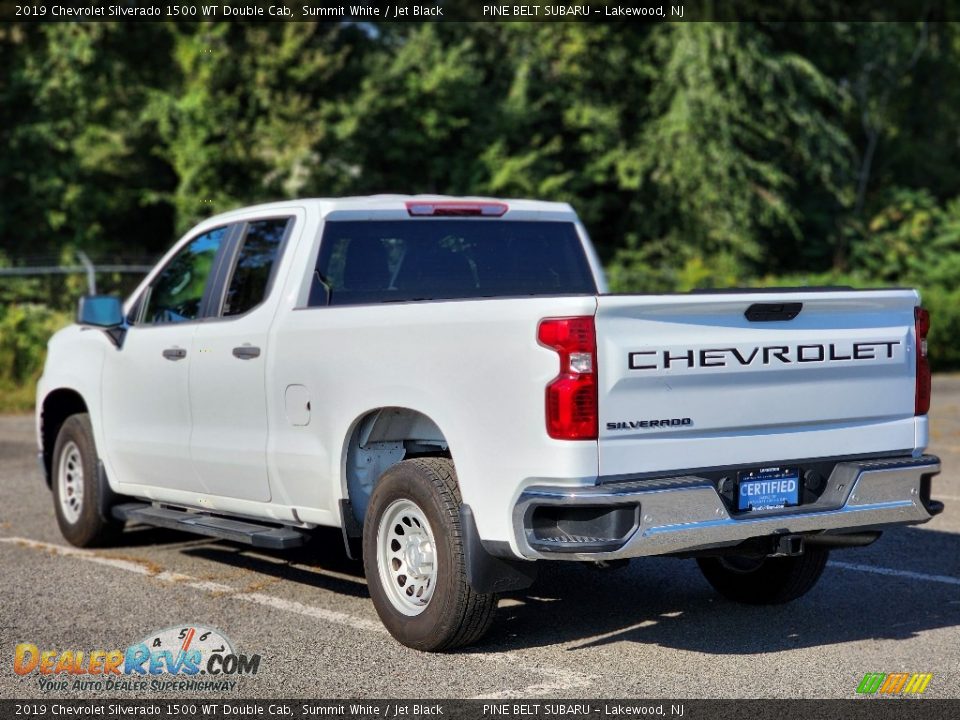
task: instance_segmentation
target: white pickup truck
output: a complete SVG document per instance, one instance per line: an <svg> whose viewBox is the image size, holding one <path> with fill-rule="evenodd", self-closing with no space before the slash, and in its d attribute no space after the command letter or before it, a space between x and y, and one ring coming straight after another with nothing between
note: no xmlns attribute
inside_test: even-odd
<svg viewBox="0 0 960 720"><path fill-rule="evenodd" d="M573 210L563 203L424 196L296 200L247 208L206 219L177 243L125 303L104 295L81 300L77 323L54 336L36 400L39 455L65 539L81 546L107 543L128 521L175 528L270 548L299 546L317 526L342 527L348 553L361 553L372 600L384 624L401 643L423 650L450 649L477 641L492 623L497 593L530 586L539 560L612 562L651 554L696 558L707 580L726 597L748 603L779 603L797 598L816 584L831 548L867 545L886 527L926 522L943 507L929 493L940 461L926 454L931 377L926 352L927 317L914 290L795 289L648 295L608 295L598 258Z"/></svg>

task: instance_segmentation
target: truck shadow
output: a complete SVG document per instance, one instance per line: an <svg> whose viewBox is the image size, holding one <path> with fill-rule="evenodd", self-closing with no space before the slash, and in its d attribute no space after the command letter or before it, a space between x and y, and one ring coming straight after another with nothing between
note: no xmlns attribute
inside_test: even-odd
<svg viewBox="0 0 960 720"><path fill-rule="evenodd" d="M816 587L806 596L788 605L761 607L740 605L721 598L703 579L694 561L665 558L638 559L622 570L599 570L585 565L544 564L538 582L527 591L509 594L501 603L499 621L479 653L569 643L569 651L621 642L634 642L719 655L755 654L873 639L905 639L928 630L960 627L960 562L957 551L959 535L923 529L904 528L890 531L870 548L833 552L830 564ZM867 571L867 567L945 577L939 581Z"/></svg>
<svg viewBox="0 0 960 720"><path fill-rule="evenodd" d="M361 563L349 559L345 553L340 529L318 528L309 542L302 547L280 551L255 548L245 545L211 539L203 544L183 550L184 554L217 562L283 580L309 585L332 592L357 597L369 597Z"/></svg>
<svg viewBox="0 0 960 720"><path fill-rule="evenodd" d="M693 560L654 558L635 560L623 569L603 570L581 563L541 563L539 580L528 590L508 594L502 597L496 624L486 640L469 651L482 653L563 644L571 651L621 642L634 642L719 655L756 654L866 640L911 638L927 630L960 627L960 558L957 534L927 529L905 528L889 531L870 548L834 552L823 578L807 596L788 605L765 607L739 605L721 598L703 579ZM356 597L368 597L361 564L345 557L339 531L322 529L307 546L290 551L255 550L221 540L183 548L181 552L286 580ZM910 576L869 572L868 567L947 578L937 582Z"/></svg>

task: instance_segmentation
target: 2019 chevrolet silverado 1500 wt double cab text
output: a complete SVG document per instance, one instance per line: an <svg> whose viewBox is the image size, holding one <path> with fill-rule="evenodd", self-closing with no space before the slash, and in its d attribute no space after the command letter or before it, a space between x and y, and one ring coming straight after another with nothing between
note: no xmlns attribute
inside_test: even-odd
<svg viewBox="0 0 960 720"><path fill-rule="evenodd" d="M108 542L127 521L176 528L274 549L300 545L316 526L341 527L349 552L360 554L378 616L400 643L430 651L474 643L491 625L498 592L528 587L540 560L607 561L651 555L694 557L711 585L728 598L749 603L779 603L797 598L816 584L831 548L866 545L889 526L923 523L943 508L929 494L940 461L922 452L927 443L930 374L926 353L928 318L913 290L800 289L656 295L610 295L585 230L566 203L421 196L298 200L247 208L209 218L180 239L125 303L103 296L82 299L77 323L53 337L36 404L40 456L64 536L80 547Z"/></svg>

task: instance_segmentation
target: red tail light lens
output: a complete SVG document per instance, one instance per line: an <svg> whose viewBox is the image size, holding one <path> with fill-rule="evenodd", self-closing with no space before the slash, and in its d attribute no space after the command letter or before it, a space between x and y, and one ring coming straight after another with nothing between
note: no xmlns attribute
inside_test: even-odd
<svg viewBox="0 0 960 720"><path fill-rule="evenodd" d="M595 324L592 316L565 318L550 318L542 320L538 329L538 339L541 344L556 351L560 361L560 374L546 387L546 426L549 436L555 439L574 440L596 440L598 436L598 409Z"/></svg>
<svg viewBox="0 0 960 720"><path fill-rule="evenodd" d="M921 307L915 307L916 363L915 415L925 415L929 411L931 396L931 372L927 348L927 337L930 326L929 312Z"/></svg>

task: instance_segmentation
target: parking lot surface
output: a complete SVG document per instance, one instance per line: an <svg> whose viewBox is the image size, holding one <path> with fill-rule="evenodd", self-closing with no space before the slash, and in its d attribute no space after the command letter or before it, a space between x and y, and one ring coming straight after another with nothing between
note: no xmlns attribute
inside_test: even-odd
<svg viewBox="0 0 960 720"><path fill-rule="evenodd" d="M262 657L257 674L238 678L234 687L215 697L410 698L475 697L695 698L702 697L850 698L866 672L933 673L926 697L960 697L960 377L935 377L931 452L942 456L944 473L934 483L934 497L946 502L946 511L925 526L892 530L869 548L834 552L824 578L810 594L789 606L744 608L716 596L690 559L637 559L625 568L604 570L582 564L547 564L532 589L503 597L494 629L482 645L449 655L422 654L400 646L383 630L371 604L360 564L345 558L339 531L321 531L309 546L284 554L157 529L127 529L122 546L92 552L69 547L58 533L50 495L36 468L32 418L0 416L0 698L99 697L84 690L41 691L36 672L22 677L13 672L14 646L23 641L54 650L120 649L169 627L218 628L239 652ZM210 692L107 692L112 697L211 697Z"/></svg>

